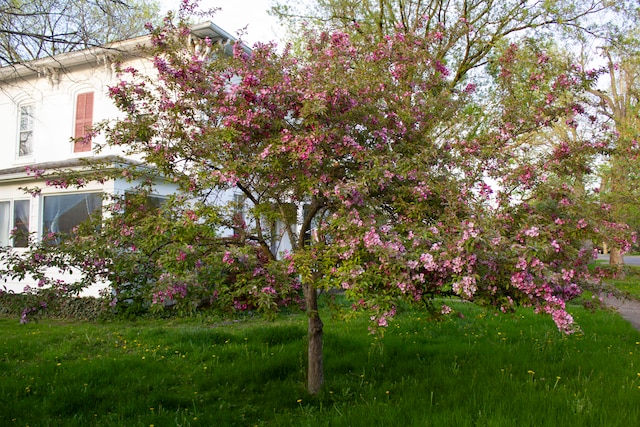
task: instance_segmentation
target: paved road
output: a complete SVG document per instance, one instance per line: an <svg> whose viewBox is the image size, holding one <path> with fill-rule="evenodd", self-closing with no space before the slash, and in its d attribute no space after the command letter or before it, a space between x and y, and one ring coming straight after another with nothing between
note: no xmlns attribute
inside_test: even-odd
<svg viewBox="0 0 640 427"><path fill-rule="evenodd" d="M625 255L624 258L625 264L629 265L640 266L640 256L636 255ZM606 255L599 255L598 258L600 260L604 260L608 261L609 260L609 256L608 254Z"/></svg>
<svg viewBox="0 0 640 427"><path fill-rule="evenodd" d="M603 299L606 305L612 307L617 310L619 314L632 324L636 329L640 330L640 302L633 300L620 299L611 297L604 296Z"/></svg>
<svg viewBox="0 0 640 427"><path fill-rule="evenodd" d="M635 300L626 300L605 296L604 299L606 305L614 308L635 327L640 330L640 302ZM634 256L628 255L624 257L626 265L640 266L640 256ZM609 255L599 255L598 259L609 261Z"/></svg>

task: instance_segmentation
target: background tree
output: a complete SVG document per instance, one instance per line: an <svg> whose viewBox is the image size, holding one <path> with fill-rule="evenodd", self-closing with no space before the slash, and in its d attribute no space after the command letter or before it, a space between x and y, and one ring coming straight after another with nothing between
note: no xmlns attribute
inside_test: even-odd
<svg viewBox="0 0 640 427"><path fill-rule="evenodd" d="M438 46L448 29L416 27L414 32L402 30L382 37L351 36L343 32L308 33L299 52L259 44L250 54L238 42L231 57L187 44L188 27L165 20L165 27L154 30L152 56L158 75L151 77L130 69L122 70L122 82L109 90L125 119L102 126L107 143L143 157L151 167L90 163L82 175L37 171L53 185L84 185L87 179L106 180L124 176L147 183L140 188L140 201L158 176L178 185L181 194L140 224L116 203L105 203L110 219L98 230L105 247L79 244L96 235L96 227L78 228L74 245L60 245L63 236L49 236L22 256L9 252L7 275L21 276L43 267L42 256L74 264L85 276L77 285L53 284L56 290L75 290L100 278L139 277L139 265L151 266L143 287L152 296L171 288L171 298L183 298L207 288L205 295L243 310L242 294L270 301L266 308L275 309L276 286L296 290L295 276L301 279L309 321L308 390L315 394L323 385L322 328L317 299L319 289L342 289L354 310L369 313L374 331L387 325L404 304L418 305L436 317L452 313L446 298L458 298L508 311L520 303L552 316L559 328L568 334L575 326L564 304L592 282L586 266L594 254L580 242L606 231L586 198L574 198L563 179L574 152L596 152L598 147L585 142L530 154L530 136L561 118L577 117L582 113L574 95L590 84L589 76L576 68L559 66L534 44L501 43L491 59L495 82L495 105L486 112L474 99L475 84L470 81L462 88L451 87L451 70L443 63ZM243 193L249 206L244 220L234 212L235 203L224 205L216 195L231 189ZM248 247L259 264L253 261L251 274L237 275L233 266L249 257ZM288 237L292 251L283 255L271 244L281 231ZM142 249L144 262L113 264L113 259L136 257ZM180 231L183 222L199 232ZM194 263L179 267L193 253ZM50 237L58 245L46 245Z"/></svg>
<svg viewBox="0 0 640 427"><path fill-rule="evenodd" d="M545 39L562 37L563 33L571 31L571 37L597 35L600 28L593 22L602 22L608 11L613 12L614 6L607 1L591 0L586 2L569 0L557 0L541 2L529 2L525 0L492 1L480 0L456 0L452 1L428 0L318 0L297 4L284 0L277 1L271 12L293 27L293 34L297 33L300 24L324 29L345 31L351 34L374 35L379 38L397 31L431 33L439 35L433 44L434 56L449 68L451 75L448 81L454 86L464 83L465 78L470 72L483 68L487 63L488 56L502 43L524 37Z"/></svg>
<svg viewBox="0 0 640 427"><path fill-rule="evenodd" d="M589 91L595 98L594 102L598 114L603 116L610 144L616 147L617 154L610 156L601 169L602 174L601 193L602 202L610 206L612 220L628 225L637 231L640 226L640 218L637 205L640 194L638 190L640 186L638 171L638 142L640 135L639 91L640 87L640 57L637 49L638 43L633 31L616 44L602 50L602 55L605 61L604 71L602 76L603 84ZM620 266L624 264L623 253L628 250L615 240L607 240L610 250L610 265Z"/></svg>
<svg viewBox="0 0 640 427"><path fill-rule="evenodd" d="M70 51L82 49L132 37L143 34L145 22L156 20L159 10L158 2L150 0L100 0L90 1L44 0L25 1L21 0L1 0L0 5L0 65L14 64Z"/></svg>

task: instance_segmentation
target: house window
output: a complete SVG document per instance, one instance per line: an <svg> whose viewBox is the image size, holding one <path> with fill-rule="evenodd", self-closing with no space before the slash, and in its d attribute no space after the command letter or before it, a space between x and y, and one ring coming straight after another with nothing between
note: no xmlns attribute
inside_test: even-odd
<svg viewBox="0 0 640 427"><path fill-rule="evenodd" d="M18 157L27 157L33 155L33 140L34 118L34 105L30 104L28 105L21 105L19 108L19 132L18 153Z"/></svg>
<svg viewBox="0 0 640 427"><path fill-rule="evenodd" d="M89 139L85 139L93 124L93 116L94 94L93 92L84 93L78 94L76 102L75 124L74 133L75 142L73 152L86 152L91 150L91 143Z"/></svg>
<svg viewBox="0 0 640 427"><path fill-rule="evenodd" d="M14 200L13 218L14 222L13 227L14 232L13 247L24 247L28 246L29 221L30 201L28 200Z"/></svg>
<svg viewBox="0 0 640 427"><path fill-rule="evenodd" d="M234 225L243 228L246 226L245 217L245 210L246 196L242 194L234 194L232 202L232 218Z"/></svg>
<svg viewBox="0 0 640 427"><path fill-rule="evenodd" d="M45 196L43 204L43 233L71 233L76 226L88 219L90 215L102 207L102 193L76 193L70 194L51 196Z"/></svg>
<svg viewBox="0 0 640 427"><path fill-rule="evenodd" d="M125 212L145 214L150 213L157 213L167 201L167 197L155 195L142 194L133 192L125 192Z"/></svg>
<svg viewBox="0 0 640 427"><path fill-rule="evenodd" d="M5 246L24 247L28 246L29 220L30 200L16 200L12 202L8 201L0 201L0 246Z"/></svg>
<svg viewBox="0 0 640 427"><path fill-rule="evenodd" d="M0 201L0 246L4 247L9 246L10 238L10 231L12 227L10 213L10 201Z"/></svg>

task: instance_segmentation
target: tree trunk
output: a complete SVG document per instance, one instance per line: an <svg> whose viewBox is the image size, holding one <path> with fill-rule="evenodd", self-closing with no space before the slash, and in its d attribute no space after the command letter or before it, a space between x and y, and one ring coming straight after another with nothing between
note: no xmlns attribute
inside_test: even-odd
<svg viewBox="0 0 640 427"><path fill-rule="evenodd" d="M620 249L616 247L611 247L610 252L610 257L609 264L610 266L621 267L624 265L624 257Z"/></svg>
<svg viewBox="0 0 640 427"><path fill-rule="evenodd" d="M324 383L323 360L323 344L322 340L323 332L323 324L319 315L318 309L317 292L315 286L308 284L304 287L308 319L308 369L307 373L308 387L309 394L317 394L321 389Z"/></svg>
<svg viewBox="0 0 640 427"><path fill-rule="evenodd" d="M621 270L624 265L624 255L622 255L622 251L619 250L621 249L614 246L611 247L611 252L609 255L609 265L612 267L616 267L616 268Z"/></svg>

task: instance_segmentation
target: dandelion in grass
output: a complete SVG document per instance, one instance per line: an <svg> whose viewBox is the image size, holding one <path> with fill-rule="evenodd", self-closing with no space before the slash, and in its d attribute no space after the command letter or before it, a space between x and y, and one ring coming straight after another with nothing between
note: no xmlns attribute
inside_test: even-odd
<svg viewBox="0 0 640 427"><path fill-rule="evenodd" d="M534 380L535 372L532 370L528 370L527 373L528 373L530 377L530 381L533 382Z"/></svg>

